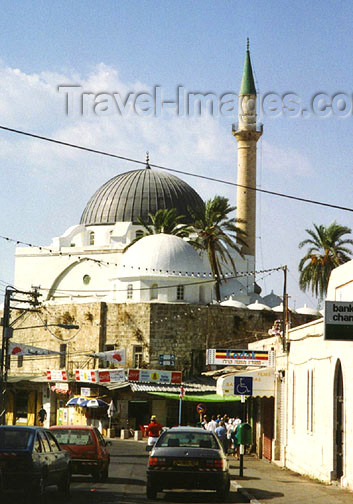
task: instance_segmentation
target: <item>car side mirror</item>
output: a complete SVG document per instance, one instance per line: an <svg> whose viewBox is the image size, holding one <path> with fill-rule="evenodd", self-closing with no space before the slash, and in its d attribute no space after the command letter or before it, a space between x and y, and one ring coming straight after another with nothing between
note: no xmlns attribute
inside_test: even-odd
<svg viewBox="0 0 353 504"><path fill-rule="evenodd" d="M152 450L154 446L155 445L146 445L146 451L148 452L152 451Z"/></svg>

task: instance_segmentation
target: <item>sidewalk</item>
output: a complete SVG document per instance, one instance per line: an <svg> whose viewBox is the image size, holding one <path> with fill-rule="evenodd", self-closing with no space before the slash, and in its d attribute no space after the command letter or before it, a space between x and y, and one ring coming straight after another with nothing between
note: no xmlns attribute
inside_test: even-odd
<svg viewBox="0 0 353 504"><path fill-rule="evenodd" d="M250 455L244 455L243 477L239 477L239 461L229 457L230 470L232 477L232 486L249 499L252 504L264 503L273 504L308 504L312 503L325 504L353 504L353 492L342 489L338 486L326 485L278 466L265 460L259 459Z"/></svg>

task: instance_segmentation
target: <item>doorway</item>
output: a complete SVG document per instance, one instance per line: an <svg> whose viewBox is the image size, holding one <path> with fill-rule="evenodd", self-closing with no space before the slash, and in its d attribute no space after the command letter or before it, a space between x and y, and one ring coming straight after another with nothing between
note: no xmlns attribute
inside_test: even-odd
<svg viewBox="0 0 353 504"><path fill-rule="evenodd" d="M334 417L333 421L334 429L334 434L333 438L334 442L334 461L333 459L334 469L333 473L338 482L343 475L344 434L344 393L342 367L339 359L336 364L334 383L334 405L333 411Z"/></svg>

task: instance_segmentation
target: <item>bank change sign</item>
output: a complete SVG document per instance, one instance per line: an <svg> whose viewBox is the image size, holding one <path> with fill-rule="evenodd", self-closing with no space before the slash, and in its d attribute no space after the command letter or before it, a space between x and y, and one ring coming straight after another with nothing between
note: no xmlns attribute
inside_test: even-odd
<svg viewBox="0 0 353 504"><path fill-rule="evenodd" d="M324 338L327 340L353 341L353 302L329 301L325 301L325 323Z"/></svg>

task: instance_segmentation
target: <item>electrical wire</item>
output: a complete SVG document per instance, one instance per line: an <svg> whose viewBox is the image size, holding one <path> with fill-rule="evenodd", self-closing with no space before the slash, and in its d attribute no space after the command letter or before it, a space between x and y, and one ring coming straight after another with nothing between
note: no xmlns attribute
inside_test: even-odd
<svg viewBox="0 0 353 504"><path fill-rule="evenodd" d="M278 192L244 185L229 181L185 171L175 169L161 165L149 163L149 166L155 168L180 174L215 182L238 187L253 191L289 199L327 207L334 208L345 211L353 212L353 208L351 208L319 201ZM136 159L91 148L80 145L62 141L52 138L12 128L6 127L0 124L0 129L6 131L18 134L64 146L88 152L110 157L141 165L145 165L146 161L141 161Z"/></svg>

